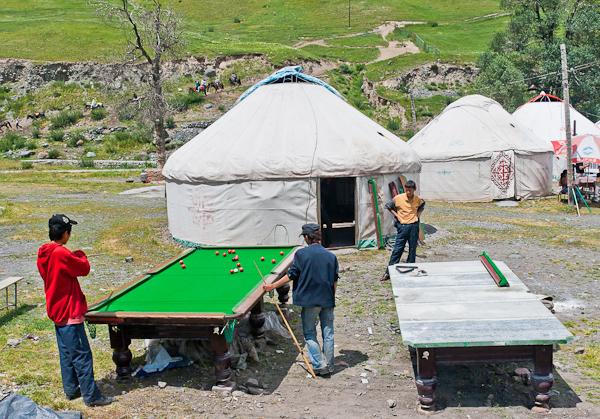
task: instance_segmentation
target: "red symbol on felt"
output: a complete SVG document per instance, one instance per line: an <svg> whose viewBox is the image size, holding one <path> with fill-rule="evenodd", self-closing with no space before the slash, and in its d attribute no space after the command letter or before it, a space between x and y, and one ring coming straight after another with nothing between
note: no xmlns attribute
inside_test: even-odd
<svg viewBox="0 0 600 419"><path fill-rule="evenodd" d="M491 179L495 186L502 192L506 193L510 186L514 178L514 172L512 168L511 159L509 154L503 152L499 152L492 164L491 175Z"/></svg>
<svg viewBox="0 0 600 419"><path fill-rule="evenodd" d="M213 213L216 211L213 209L213 203L204 196L197 196L192 199L192 206L188 207L188 211L193 212L192 220L193 224L198 226L205 230L207 226L212 225L215 221Z"/></svg>

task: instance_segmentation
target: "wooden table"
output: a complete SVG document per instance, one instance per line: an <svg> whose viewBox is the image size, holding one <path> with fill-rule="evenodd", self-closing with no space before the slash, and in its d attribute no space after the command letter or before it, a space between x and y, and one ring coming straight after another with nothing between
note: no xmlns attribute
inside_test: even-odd
<svg viewBox="0 0 600 419"><path fill-rule="evenodd" d="M4 307L0 307L0 310L7 309L10 307L17 309L18 299L17 301L18 294L17 283L23 279L23 277L10 277L0 281L0 291L4 289L6 292L6 303ZM12 304L9 303L9 287L14 284L14 303Z"/></svg>
<svg viewBox="0 0 600 419"><path fill-rule="evenodd" d="M551 397L550 391L553 385L552 360L554 343L565 343L573 339L572 335L503 262L494 261L498 268L508 280L510 287L498 287L482 263L478 261L405 264L401 266L417 266L427 272L428 276L413 276L409 273L402 274L390 266L390 276L396 303L403 343L416 350L417 372L416 382L421 410L425 412L434 410L434 395L437 384L435 367L441 365L510 363L522 361L534 361L534 371L531 375L536 405L546 409Z"/></svg>

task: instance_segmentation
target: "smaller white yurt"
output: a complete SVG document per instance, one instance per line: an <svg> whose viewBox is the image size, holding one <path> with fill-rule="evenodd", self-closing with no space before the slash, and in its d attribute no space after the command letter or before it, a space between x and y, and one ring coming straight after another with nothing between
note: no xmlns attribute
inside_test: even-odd
<svg viewBox="0 0 600 419"><path fill-rule="evenodd" d="M470 95L454 102L408 142L419 156L422 163L420 194L425 199L456 202L484 202L501 199L526 199L546 196L551 193L553 147L541 140L521 124L494 100L480 95Z"/></svg>
<svg viewBox="0 0 600 419"><path fill-rule="evenodd" d="M302 244L303 240L299 235L303 224L313 222L323 225L323 244L331 247L352 246L360 248L376 248L380 239L395 235L392 216L384 216L383 203L390 198L389 183L397 181L400 174L417 182L421 165L417 154L402 140L347 103L337 91L319 79L303 74L300 67L289 67L281 70L247 90L238 100L234 107L209 127L170 156L163 169L166 180L167 206L169 226L172 236L186 245L269 245ZM374 212L373 191L378 204ZM379 230L377 218L381 220Z"/></svg>
<svg viewBox="0 0 600 419"><path fill-rule="evenodd" d="M563 100L555 96L547 94L542 91L539 95L519 107L513 114L518 121L532 131L541 139L549 143L562 141L566 141L566 130L564 106ZM576 110L571 105L570 110L571 130L572 136L588 134L595 135L600 135L600 128ZM558 180L562 171L567 168L566 159L560 156L554 156L553 167L553 179Z"/></svg>

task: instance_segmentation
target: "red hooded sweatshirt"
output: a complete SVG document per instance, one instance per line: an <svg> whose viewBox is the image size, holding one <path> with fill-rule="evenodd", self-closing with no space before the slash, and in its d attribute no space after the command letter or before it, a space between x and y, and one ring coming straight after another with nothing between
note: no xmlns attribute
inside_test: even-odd
<svg viewBox="0 0 600 419"><path fill-rule="evenodd" d="M38 252L37 266L45 285L47 315L53 322L63 325L70 319L75 319L83 316L87 311L87 305L85 296L81 290L77 276L86 276L90 271L90 266L86 256L82 251L72 252L59 243L52 242L43 245Z"/></svg>

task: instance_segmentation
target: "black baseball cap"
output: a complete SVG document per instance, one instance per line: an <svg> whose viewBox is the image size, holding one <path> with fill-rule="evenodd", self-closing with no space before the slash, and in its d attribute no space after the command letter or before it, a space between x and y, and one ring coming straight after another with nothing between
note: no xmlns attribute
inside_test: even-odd
<svg viewBox="0 0 600 419"><path fill-rule="evenodd" d="M302 233L299 235L305 235L312 234L317 232L321 229L319 225L315 223L309 223L302 226Z"/></svg>
<svg viewBox="0 0 600 419"><path fill-rule="evenodd" d="M63 214L53 214L51 218L49 220L49 227L52 228L52 227L63 228L69 225L76 225L79 223L76 221L71 219L65 215Z"/></svg>

